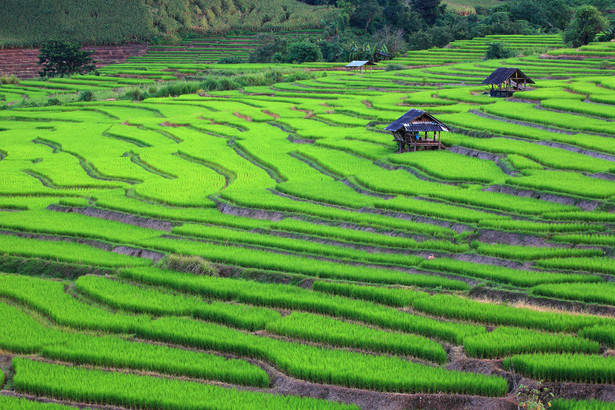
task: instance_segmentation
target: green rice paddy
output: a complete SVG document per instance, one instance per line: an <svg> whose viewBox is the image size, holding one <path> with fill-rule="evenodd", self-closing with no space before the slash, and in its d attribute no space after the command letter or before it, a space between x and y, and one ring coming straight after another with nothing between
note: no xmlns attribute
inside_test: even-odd
<svg viewBox="0 0 615 410"><path fill-rule="evenodd" d="M219 408L370 408L381 402L402 408L405 399L479 396L494 408L515 398L515 388L507 380L519 376L552 382L612 387L615 338L613 212L615 208L615 68L603 65L615 52L610 44L594 44L575 50L564 49L559 36L494 36L452 43L446 48L412 52L393 61L405 69L350 75L331 62L283 66L212 64L224 56L245 57L254 44L251 37L197 39L177 46L152 47L146 55L102 68L100 74L0 86L0 384L0 407L60 408L68 402L138 408L201 408L204 401ZM412 107L429 111L452 129L441 136L446 150L398 153L391 134L383 128ZM518 67L537 84L507 100L489 97L481 81L499 66ZM271 85L245 84L223 92L194 88L207 74L219 69L240 74L276 71L280 81ZM526 54L506 61L482 61L486 44L497 39ZM600 402L557 400L554 408L600 408ZM185 91L163 97L149 90L186 84ZM130 91L149 91L141 102L118 98ZM96 101L74 101L82 90L93 90ZM44 404L30 400L35 396L63 402ZM62 99L63 105L46 105L50 98Z"/></svg>

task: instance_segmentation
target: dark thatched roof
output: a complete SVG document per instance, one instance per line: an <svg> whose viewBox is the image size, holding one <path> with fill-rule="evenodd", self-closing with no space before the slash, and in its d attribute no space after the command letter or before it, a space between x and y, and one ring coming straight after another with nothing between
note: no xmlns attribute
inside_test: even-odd
<svg viewBox="0 0 615 410"><path fill-rule="evenodd" d="M411 109L395 121L385 128L385 130L395 132L403 128L407 131L414 132L421 132L426 131L430 132L441 131L449 131L448 127L434 117L423 110Z"/></svg>
<svg viewBox="0 0 615 410"><path fill-rule="evenodd" d="M514 77L513 79L525 79L527 83L535 83L533 81L517 68L499 67L489 75L486 79L482 81L482 84L493 84L497 85L506 82L509 78Z"/></svg>

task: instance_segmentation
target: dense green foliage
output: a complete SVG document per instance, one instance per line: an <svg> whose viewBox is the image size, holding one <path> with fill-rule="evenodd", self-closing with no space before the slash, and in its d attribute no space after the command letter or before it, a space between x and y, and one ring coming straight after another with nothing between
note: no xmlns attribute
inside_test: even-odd
<svg viewBox="0 0 615 410"><path fill-rule="evenodd" d="M35 0L25 3L19 0L7 0L2 3L3 12L0 16L0 46L30 46L37 45L52 39L60 39L73 42L105 44L122 42L128 40L137 41L151 39L153 24L152 16L143 0L123 0L76 2L69 0Z"/></svg>
<svg viewBox="0 0 615 410"><path fill-rule="evenodd" d="M93 52L89 51L81 50L78 44L61 41L51 41L41 45L38 64L42 66L42 70L38 73L42 77L60 77L69 76L75 74L86 74L94 70L95 66L90 56ZM91 91L88 90L90 94L90 98L85 98L81 95L78 101L91 101Z"/></svg>
<svg viewBox="0 0 615 410"><path fill-rule="evenodd" d="M595 7L587 5L576 10L574 18L566 30L564 38L566 42L569 42L574 47L586 45L595 39L596 35L604 30L608 27L608 23L605 17Z"/></svg>

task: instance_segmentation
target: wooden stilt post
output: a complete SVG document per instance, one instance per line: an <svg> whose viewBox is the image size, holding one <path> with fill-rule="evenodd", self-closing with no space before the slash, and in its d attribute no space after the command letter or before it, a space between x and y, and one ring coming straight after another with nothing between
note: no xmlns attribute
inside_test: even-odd
<svg viewBox="0 0 615 410"><path fill-rule="evenodd" d="M442 132L438 131L438 150L441 150L441 133Z"/></svg>

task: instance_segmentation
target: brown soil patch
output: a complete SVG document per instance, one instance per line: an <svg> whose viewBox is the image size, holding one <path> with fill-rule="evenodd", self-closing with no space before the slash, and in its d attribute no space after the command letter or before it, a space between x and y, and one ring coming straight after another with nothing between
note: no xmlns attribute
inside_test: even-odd
<svg viewBox="0 0 615 410"><path fill-rule="evenodd" d="M174 123L167 121L164 122L158 125L165 127L186 127L190 125L188 124L182 124Z"/></svg>
<svg viewBox="0 0 615 410"><path fill-rule="evenodd" d="M306 110L298 109L298 108L293 106L293 107L290 108L293 110L300 111L306 113L305 119L306 118L310 118L314 117L314 112L311 110Z"/></svg>
<svg viewBox="0 0 615 410"><path fill-rule="evenodd" d="M76 207L70 207L53 204L47 207L48 210L53 211L70 213L72 212L103 219L146 228L166 231L170 232L173 227L181 225L180 223L175 223L159 219L149 218L126 213L91 207L86 208Z"/></svg>
<svg viewBox="0 0 615 410"><path fill-rule="evenodd" d="M249 122L252 122L252 118L248 116L242 114L238 112L235 112L234 114L235 116L243 119Z"/></svg>
<svg viewBox="0 0 615 410"><path fill-rule="evenodd" d="M367 100L362 100L364 101L361 101L367 108L372 109L373 107L372 103L371 102Z"/></svg>
<svg viewBox="0 0 615 410"><path fill-rule="evenodd" d="M137 126L137 127L141 125L139 124L135 124L129 122L129 121L125 121L121 123L121 125L130 126Z"/></svg>
<svg viewBox="0 0 615 410"><path fill-rule="evenodd" d="M267 110L263 110L262 112L267 115L271 116L275 119L279 119L280 117L280 115L273 113Z"/></svg>

